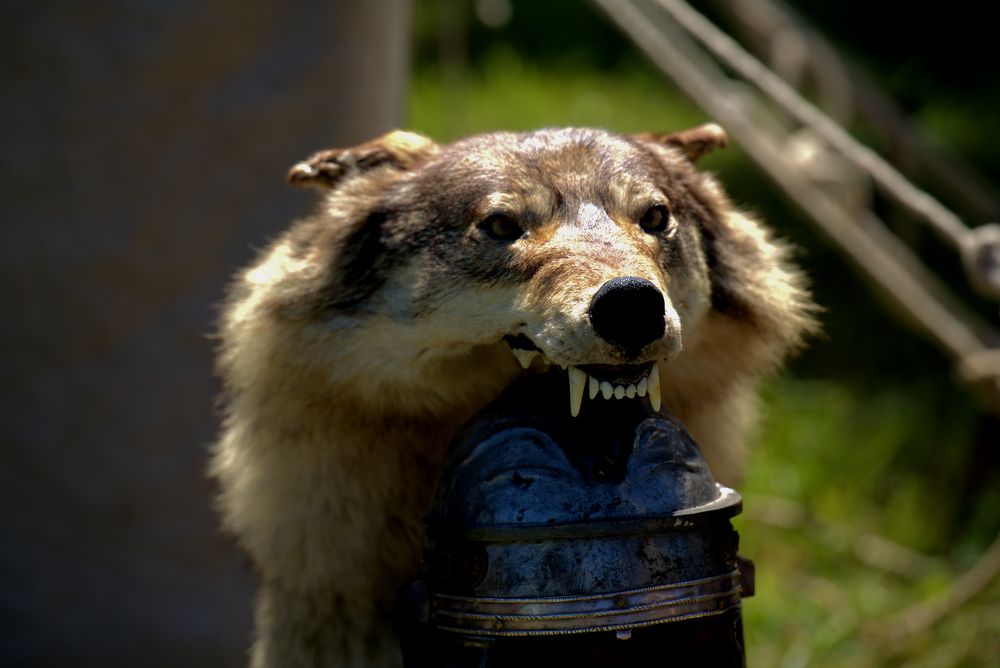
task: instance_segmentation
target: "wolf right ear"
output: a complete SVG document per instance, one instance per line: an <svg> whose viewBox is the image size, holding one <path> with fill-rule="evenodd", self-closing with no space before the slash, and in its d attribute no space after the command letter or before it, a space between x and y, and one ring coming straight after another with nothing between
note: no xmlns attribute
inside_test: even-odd
<svg viewBox="0 0 1000 668"><path fill-rule="evenodd" d="M313 187L326 190L332 188L345 178L385 165L401 170L409 169L434 154L438 149L438 145L428 137L405 131L395 130L356 147L344 149L329 149L318 152L307 159L294 165L288 173L287 178L292 185L303 187Z"/></svg>
<svg viewBox="0 0 1000 668"><path fill-rule="evenodd" d="M722 127L714 123L706 123L698 126L666 134L648 133L636 135L638 138L663 145L672 146L681 150L692 163L696 162L704 155L716 149L725 148L729 142L728 135Z"/></svg>

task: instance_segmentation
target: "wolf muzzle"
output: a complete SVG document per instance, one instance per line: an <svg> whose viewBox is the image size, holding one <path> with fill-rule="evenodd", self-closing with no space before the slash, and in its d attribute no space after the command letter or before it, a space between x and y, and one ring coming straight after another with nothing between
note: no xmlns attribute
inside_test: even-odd
<svg viewBox="0 0 1000 668"><path fill-rule="evenodd" d="M607 342L635 352L662 337L665 331L665 302L662 293L652 282L636 276L615 277L602 285L593 296L589 311L591 324L597 334Z"/></svg>

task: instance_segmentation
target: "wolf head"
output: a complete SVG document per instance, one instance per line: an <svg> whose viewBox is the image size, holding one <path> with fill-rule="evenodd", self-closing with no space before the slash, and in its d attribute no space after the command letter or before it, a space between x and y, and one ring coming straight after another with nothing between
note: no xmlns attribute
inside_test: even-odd
<svg viewBox="0 0 1000 668"><path fill-rule="evenodd" d="M657 410L674 376L688 383L710 381L738 353L760 367L778 360L808 328L808 296L785 261L785 251L755 223L735 211L715 179L695 168L698 157L728 141L719 126L707 125L672 134L620 135L593 129L564 129L480 135L442 146L416 134L395 131L359 147L323 151L291 168L289 181L325 192L319 212L296 225L248 271L236 293L229 323L239 322L240 338L254 337L252 322L262 311L283 324L284 367L296 378L309 378L365 405L392 405L407 411L437 410L451 403L489 399L524 369L556 364L567 370L570 413L579 413L585 393L592 400L647 398ZM694 358L707 353L706 345L718 347L711 365Z"/></svg>

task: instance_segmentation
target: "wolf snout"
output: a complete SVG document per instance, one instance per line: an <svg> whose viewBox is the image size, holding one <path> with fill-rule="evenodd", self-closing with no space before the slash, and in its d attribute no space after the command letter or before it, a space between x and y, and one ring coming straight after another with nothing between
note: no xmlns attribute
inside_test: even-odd
<svg viewBox="0 0 1000 668"><path fill-rule="evenodd" d="M661 338L665 331L665 300L659 289L648 280L633 276L626 276L612 279L604 283L593 296L589 310L591 324L597 334L609 343L634 351Z"/></svg>

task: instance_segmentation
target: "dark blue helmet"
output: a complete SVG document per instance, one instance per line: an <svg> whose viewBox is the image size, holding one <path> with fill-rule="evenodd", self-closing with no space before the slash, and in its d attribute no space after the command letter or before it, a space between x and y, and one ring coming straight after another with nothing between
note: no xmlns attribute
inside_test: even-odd
<svg viewBox="0 0 1000 668"><path fill-rule="evenodd" d="M626 654L640 652L633 660L647 659L644 643L662 648L664 633L639 630L673 623L717 617L732 640L732 662L703 665L742 665L742 633L738 623L742 583L737 551L739 538L728 520L742 510L740 494L715 482L696 444L679 421L638 401L590 402L578 418L569 417L564 405L565 379L554 372L519 382L468 424L457 438L427 521L426 578L410 591L421 616L439 637L472 651L517 654L514 639L534 639L530 656L539 657L539 639L576 636L572 646L581 651L593 640ZM453 658L437 665L467 665ZM614 665L618 663L585 661L584 665ZM644 641L624 643L635 634ZM715 638L713 652L722 647ZM673 635L682 627L671 625Z"/></svg>

